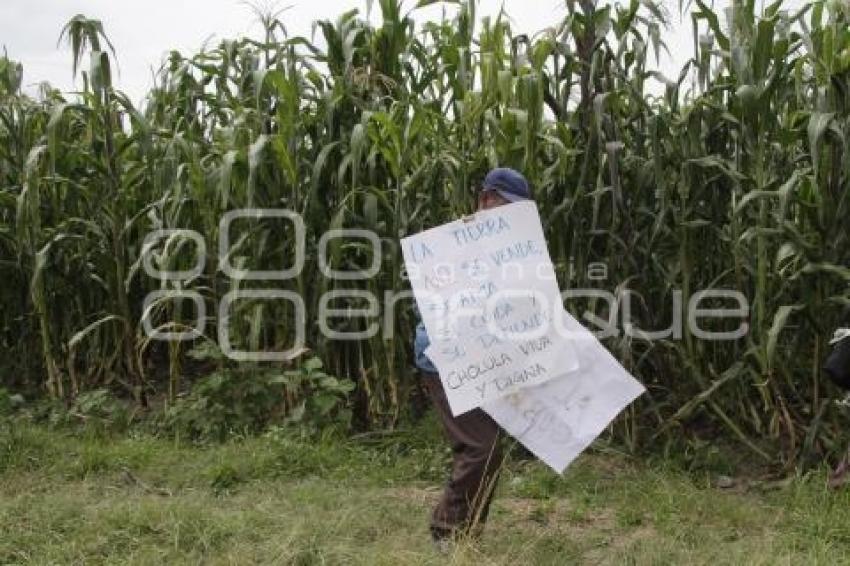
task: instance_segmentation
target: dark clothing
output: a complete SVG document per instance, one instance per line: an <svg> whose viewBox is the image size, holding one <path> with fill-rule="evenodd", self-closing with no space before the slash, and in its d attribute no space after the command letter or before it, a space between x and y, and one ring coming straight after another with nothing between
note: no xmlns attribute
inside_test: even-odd
<svg viewBox="0 0 850 566"><path fill-rule="evenodd" d="M435 374L439 371L425 353L431 343L424 324L420 321L416 327L415 331L414 346L414 359L416 367L425 374Z"/></svg>
<svg viewBox="0 0 850 566"><path fill-rule="evenodd" d="M833 351L827 359L823 367L824 371L831 380L839 387L845 390L850 390L850 337L846 337L836 343Z"/></svg>
<svg viewBox="0 0 850 566"><path fill-rule="evenodd" d="M477 526L481 526L486 522L502 459L502 453L499 446L499 427L493 419L479 407L457 417L453 416L438 374L421 371L423 383L431 398L451 445L453 456L451 472L440 500L433 512L431 522L431 532L436 539L457 534L463 534Z"/></svg>

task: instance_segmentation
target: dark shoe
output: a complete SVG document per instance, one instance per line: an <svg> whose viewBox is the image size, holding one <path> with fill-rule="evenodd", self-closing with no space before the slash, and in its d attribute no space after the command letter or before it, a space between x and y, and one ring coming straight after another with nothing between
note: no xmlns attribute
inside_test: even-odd
<svg viewBox="0 0 850 566"><path fill-rule="evenodd" d="M844 485L848 480L848 473L850 473L850 462L848 462L848 458L845 456L830 475L828 482L829 488L836 489Z"/></svg>
<svg viewBox="0 0 850 566"><path fill-rule="evenodd" d="M455 542L453 538L443 538L441 539L432 539L432 542L437 552L443 556L447 556L451 555L454 551L455 547Z"/></svg>
<svg viewBox="0 0 850 566"><path fill-rule="evenodd" d="M454 550L456 542L455 532L449 529L444 529L432 526L430 529L431 533L432 542L436 550L442 555L450 555Z"/></svg>

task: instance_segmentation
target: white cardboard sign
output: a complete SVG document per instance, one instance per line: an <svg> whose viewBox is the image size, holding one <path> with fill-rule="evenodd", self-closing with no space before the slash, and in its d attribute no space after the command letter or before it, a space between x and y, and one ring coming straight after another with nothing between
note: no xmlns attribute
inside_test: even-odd
<svg viewBox="0 0 850 566"><path fill-rule="evenodd" d="M504 429L560 474L628 404L646 391L591 334L564 309L535 204L527 201L493 209L402 239L402 247L408 274L431 344L426 354L438 369L452 412L457 415L480 406Z"/></svg>
<svg viewBox="0 0 850 566"><path fill-rule="evenodd" d="M408 275L426 329L431 340L429 358L437 365L453 415L458 415L516 392L578 369L578 357L573 343L560 332L553 317L563 306L536 205L529 200L479 212L469 218L457 220L401 240Z"/></svg>

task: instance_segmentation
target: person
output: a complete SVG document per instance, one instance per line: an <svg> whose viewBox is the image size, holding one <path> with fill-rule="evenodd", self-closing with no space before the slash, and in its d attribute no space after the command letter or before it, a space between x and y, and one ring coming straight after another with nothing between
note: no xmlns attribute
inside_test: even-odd
<svg viewBox="0 0 850 566"><path fill-rule="evenodd" d="M449 476L440 499L432 513L430 524L431 537L441 550L447 550L446 544L465 535L479 535L486 521L502 461L502 452L500 448L500 428L486 412L478 408L455 417L452 413L437 369L424 353L430 343L424 324L420 321L416 328L414 343L415 362L425 389L433 404L452 449L452 463ZM478 193L478 210L485 210L531 198L529 184L522 174L510 168L497 168L487 174Z"/></svg>
<svg viewBox="0 0 850 566"><path fill-rule="evenodd" d="M827 358L823 366L823 371L834 384L845 392L845 399L839 403L846 407L848 403L850 387L850 328L843 327L836 330L830 344L834 346L833 350ZM836 467L830 474L828 482L829 487L835 489L845 485L850 478L850 446L840 460Z"/></svg>
<svg viewBox="0 0 850 566"><path fill-rule="evenodd" d="M830 345L834 346L833 350L826 360L823 366L823 370L833 383L842 389L846 391L850 390L850 338L850 328L838 328L834 333L833 337L830 341Z"/></svg>

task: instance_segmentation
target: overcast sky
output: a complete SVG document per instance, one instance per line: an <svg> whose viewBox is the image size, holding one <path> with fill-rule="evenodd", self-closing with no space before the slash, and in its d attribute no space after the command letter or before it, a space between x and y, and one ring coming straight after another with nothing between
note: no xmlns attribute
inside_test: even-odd
<svg viewBox="0 0 850 566"><path fill-rule="evenodd" d="M56 46L60 30L69 19L78 13L101 20L117 52L120 75L113 78L117 86L138 103L152 83L152 71L170 49L177 49L187 54L197 52L206 40L213 45L220 39L259 34L259 26L251 9L242 0L0 0L0 46L5 47L10 58L23 63L25 89L32 93L39 82L46 80L63 90L73 90L70 49L65 45ZM558 23L566 13L563 0L479 0L478 15L496 14L503 3L513 22L514 32L533 33ZM310 35L312 21L319 19L334 19L345 10L356 7L365 13L366 0L282 0L277 6L292 6L281 16L291 35ZM663 36L673 56L662 61L660 70L672 78L693 52L691 24L688 14L680 21L676 0L666 0L674 26ZM443 8L434 6L413 12L417 22L439 18ZM376 21L379 9L376 1L371 18ZM715 6L726 6L730 0L715 0ZM405 6L413 6L416 0L406 0ZM800 0L791 0L789 4L798 4Z"/></svg>

